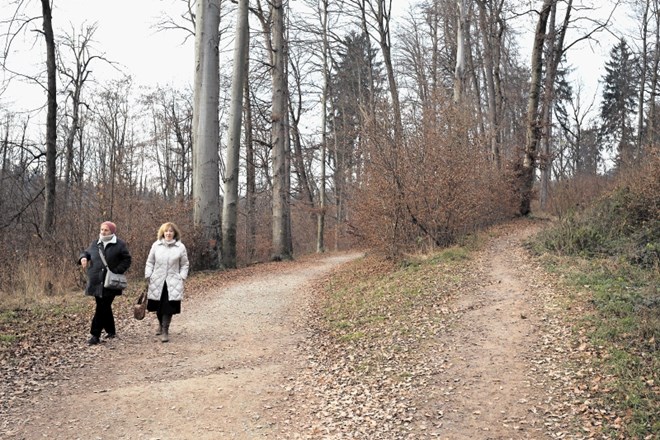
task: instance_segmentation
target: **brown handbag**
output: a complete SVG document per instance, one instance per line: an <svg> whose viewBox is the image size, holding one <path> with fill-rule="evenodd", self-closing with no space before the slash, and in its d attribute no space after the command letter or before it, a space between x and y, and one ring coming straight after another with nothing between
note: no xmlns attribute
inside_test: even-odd
<svg viewBox="0 0 660 440"><path fill-rule="evenodd" d="M147 295L147 291L145 288L142 292L138 298L136 304L134 304L133 311L134 317L136 320L140 320L144 319L146 313Z"/></svg>

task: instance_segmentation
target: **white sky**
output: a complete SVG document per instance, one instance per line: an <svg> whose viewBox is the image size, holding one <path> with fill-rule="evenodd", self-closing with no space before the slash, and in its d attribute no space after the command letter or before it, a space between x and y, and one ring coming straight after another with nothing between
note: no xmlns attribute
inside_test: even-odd
<svg viewBox="0 0 660 440"><path fill-rule="evenodd" d="M133 75L136 85L174 84L181 87L191 82L194 66L193 39L183 43L186 34L182 31L156 32L154 27L165 9L177 11L183 6L180 0L113 0L107 3L96 0L54 0L53 23L56 36L74 30L78 32L83 24L90 25L97 23L97 28L94 37L96 53L118 64L124 72ZM44 55L35 56L34 51L44 50L43 45L30 48L34 34L15 42L22 51L11 54L9 65L20 72L35 72L43 69ZM2 97L2 102L12 102L9 108L20 107L29 108L43 104L45 93L33 85L21 85L14 82L8 94ZM120 74L106 64L97 61L91 66L96 79L120 78ZM37 16L41 15L40 1L31 0L26 14ZM2 1L0 16L7 17L7 11L13 11L14 6L8 6ZM176 12L170 14L176 17Z"/></svg>
<svg viewBox="0 0 660 440"><path fill-rule="evenodd" d="M179 31L156 32L154 26L167 9L172 17L177 17L183 6L182 0L114 0L110 2L102 2L98 0L54 0L53 21L57 35L72 29L79 30L83 23L90 24L97 23L98 27L95 36L95 48L108 59L125 66L124 71L133 75L136 85L172 85L182 87L192 82L193 66L193 39L182 44L186 33ZM602 47L589 46L583 43L569 54L569 61L577 68L574 79L582 78L591 96L596 91L598 79L602 76L604 62L614 39L601 34ZM45 93L34 86L20 86L15 82L10 91L0 98L1 102L13 109L39 107L45 102ZM32 72L43 68L40 62L44 56L35 57L34 53L24 50L30 44L22 44L23 52L12 54L11 66L18 70ZM118 78L119 74L97 62L94 72L96 79ZM41 13L40 1L30 0L26 14L38 17ZM398 9L397 14L403 14L408 5L418 0L394 0L394 6ZM9 6L2 0L0 7L0 17L9 17L15 6ZM523 57L529 57L529 48L522 42ZM529 25L528 36L530 41L533 31L533 25ZM35 46L34 50L44 50L39 46ZM598 0L600 5L608 0ZM27 39L35 38L32 33ZM626 19L619 13L619 19Z"/></svg>
<svg viewBox="0 0 660 440"><path fill-rule="evenodd" d="M193 38L183 45L186 34L182 31L157 32L154 26L159 20L164 9L180 10L182 3L178 0L115 0L104 2L97 0L68 0L62 1L54 0L59 5L53 15L54 21L59 19L59 23L72 21L77 24L84 22L91 23L98 22L98 28L95 35L98 50L105 52L108 59L125 65L128 73L134 74L139 82L152 83L161 83L180 82L185 77L192 78L193 68Z"/></svg>

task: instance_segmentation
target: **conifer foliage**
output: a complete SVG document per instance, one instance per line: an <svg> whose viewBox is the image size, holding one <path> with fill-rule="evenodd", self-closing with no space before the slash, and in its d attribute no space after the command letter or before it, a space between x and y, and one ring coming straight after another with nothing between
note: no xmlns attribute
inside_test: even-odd
<svg viewBox="0 0 660 440"><path fill-rule="evenodd" d="M603 98L600 111L602 122L601 131L602 139L610 150L617 154L617 161L619 165L633 161L635 136L633 125L633 118L636 108L637 80L636 82L637 72L636 59L630 50L627 42L623 38L611 49L610 58L605 65L606 74L603 79Z"/></svg>

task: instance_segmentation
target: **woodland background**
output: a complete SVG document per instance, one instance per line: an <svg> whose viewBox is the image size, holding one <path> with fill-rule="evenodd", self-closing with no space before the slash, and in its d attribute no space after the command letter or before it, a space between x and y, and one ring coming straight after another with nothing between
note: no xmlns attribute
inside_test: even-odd
<svg viewBox="0 0 660 440"><path fill-rule="evenodd" d="M656 0L619 2L480 0L429 0L413 3L404 24L394 33L391 26L391 0L297 1L182 0L180 16L166 17L158 24L164 32L180 32L195 40L195 80L190 88L135 89L130 71L114 80L96 81L94 70L113 65L94 40L96 24L84 24L59 34L52 30L58 0L11 1L14 14L1 19L3 90L13 81L32 81L44 86L44 107L35 113L15 111L0 99L0 265L0 293L14 295L29 292L62 293L81 287L85 279L75 265L77 254L96 237L100 221L113 220L136 260L130 275L141 278L141 265L161 223L173 220L182 228L195 270L236 267L270 259L287 259L306 253L360 246L378 250L391 257L452 245L463 236L497 222L542 210L561 217L594 199L624 173L641 172L657 176L658 132L658 65L660 61L660 3ZM637 27L620 34L608 57L599 97L585 96L581 86L567 81L566 54L580 41L597 39L610 25L607 12L632 15ZM12 63L14 39L32 33L34 56L43 59L43 72L26 72ZM508 22L524 14L536 25L533 33L521 36ZM530 43L532 55L521 52L521 38Z"/></svg>

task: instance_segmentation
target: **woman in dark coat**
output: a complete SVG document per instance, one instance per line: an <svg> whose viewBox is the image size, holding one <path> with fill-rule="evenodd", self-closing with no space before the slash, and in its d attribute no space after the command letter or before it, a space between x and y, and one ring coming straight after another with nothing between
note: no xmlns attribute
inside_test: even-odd
<svg viewBox="0 0 660 440"><path fill-rule="evenodd" d="M106 221L101 224L99 238L93 241L87 249L80 254L79 263L87 272L87 285L85 291L86 295L95 296L96 308L91 324L89 345L99 344L102 331L105 330L108 338L116 337L116 331L112 307L115 296L122 294L122 290L109 289L104 287L104 281L106 273L106 269L99 252L103 251L109 270L122 275L129 269L132 259L125 242L116 237L116 224Z"/></svg>

